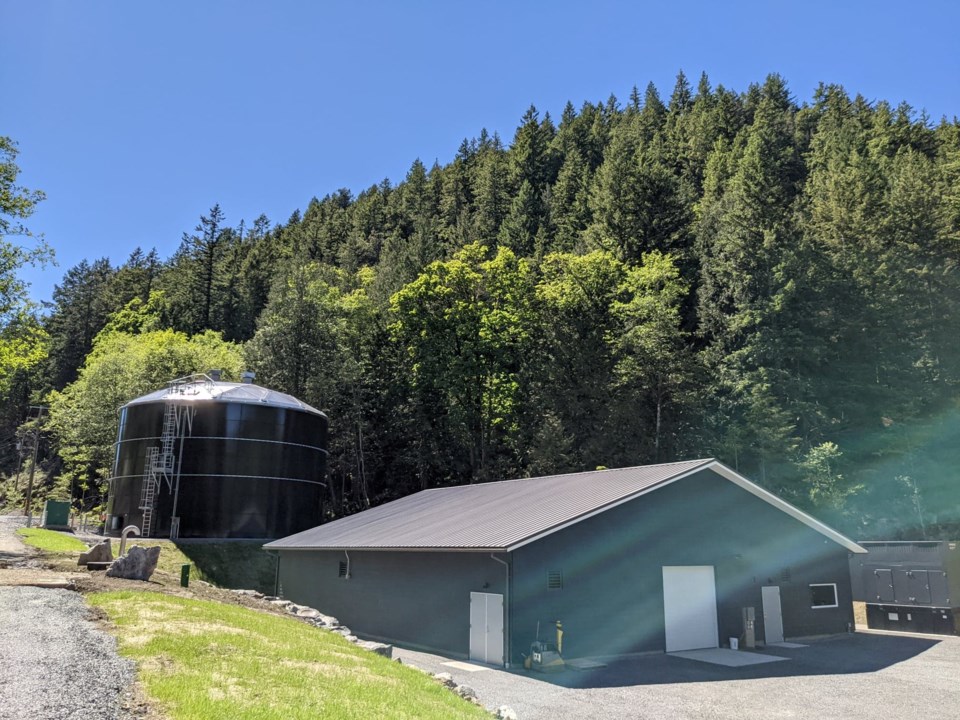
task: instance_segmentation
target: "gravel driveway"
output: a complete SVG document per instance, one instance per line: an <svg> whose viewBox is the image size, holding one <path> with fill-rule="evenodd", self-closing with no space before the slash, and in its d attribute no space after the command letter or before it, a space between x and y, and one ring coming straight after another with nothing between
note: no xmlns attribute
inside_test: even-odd
<svg viewBox="0 0 960 720"><path fill-rule="evenodd" d="M118 657L114 639L97 628L81 595L67 590L0 586L0 720L109 720L128 717L123 707L132 692L133 668L131 663ZM0 556L8 567L15 568L29 561L29 553L12 534L22 521L18 518L0 517ZM18 571L0 569L0 575Z"/></svg>
<svg viewBox="0 0 960 720"><path fill-rule="evenodd" d="M771 654L788 657L790 661L740 668L723 667L667 655L657 654L610 662L608 666L594 671L569 670L556 675L490 669L472 672L445 665L447 658L395 648L394 656L430 672L449 672L457 683L471 686L489 709L506 703L516 711L520 720L590 719L595 718L741 720L745 718L860 720L895 717L899 720L928 720L932 718L960 718L960 637L911 637L858 633L810 642L809 647L790 649L770 648Z"/></svg>

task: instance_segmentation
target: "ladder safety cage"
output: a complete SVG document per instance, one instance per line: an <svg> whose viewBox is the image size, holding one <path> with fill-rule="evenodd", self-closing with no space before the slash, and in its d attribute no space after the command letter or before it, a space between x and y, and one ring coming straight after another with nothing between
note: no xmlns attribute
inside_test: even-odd
<svg viewBox="0 0 960 720"><path fill-rule="evenodd" d="M196 408L192 405L169 401L165 405L160 444L148 449L144 470L139 508L143 510L142 537L151 537L157 496L163 483L174 496L173 515L171 525L171 538L175 539L179 534L179 519L176 512L183 452L184 438L192 433L192 425ZM213 385L213 381L206 375L195 375L171 381L168 396L188 394L183 390L187 385L208 384Z"/></svg>

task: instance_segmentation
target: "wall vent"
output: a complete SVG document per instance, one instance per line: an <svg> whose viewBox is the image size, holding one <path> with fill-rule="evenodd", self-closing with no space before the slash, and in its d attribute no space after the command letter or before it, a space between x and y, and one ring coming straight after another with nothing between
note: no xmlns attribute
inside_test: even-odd
<svg viewBox="0 0 960 720"><path fill-rule="evenodd" d="M786 582L790 581L791 577L790 567L786 567L781 570L781 581Z"/></svg>
<svg viewBox="0 0 960 720"><path fill-rule="evenodd" d="M548 571L548 582L547 584L548 590L560 590L563 586L563 581L562 572L558 570Z"/></svg>
<svg viewBox="0 0 960 720"><path fill-rule="evenodd" d="M348 565L346 561L339 561L338 577L343 578L347 578L347 573Z"/></svg>

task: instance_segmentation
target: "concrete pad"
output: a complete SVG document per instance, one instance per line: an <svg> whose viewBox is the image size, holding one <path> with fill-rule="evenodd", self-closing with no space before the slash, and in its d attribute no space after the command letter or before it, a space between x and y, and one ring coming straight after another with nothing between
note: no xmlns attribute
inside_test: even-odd
<svg viewBox="0 0 960 720"><path fill-rule="evenodd" d="M458 661L451 661L442 663L445 666L450 667L468 672L477 672L489 670L492 668Z"/></svg>
<svg viewBox="0 0 960 720"><path fill-rule="evenodd" d="M769 643L765 646L770 647L778 647L790 649L799 648L803 648L808 647L808 645L790 642L779 642L777 643Z"/></svg>
<svg viewBox="0 0 960 720"><path fill-rule="evenodd" d="M698 650L669 653L669 655L697 661L730 667L740 667L789 660L789 658L722 648L711 648Z"/></svg>

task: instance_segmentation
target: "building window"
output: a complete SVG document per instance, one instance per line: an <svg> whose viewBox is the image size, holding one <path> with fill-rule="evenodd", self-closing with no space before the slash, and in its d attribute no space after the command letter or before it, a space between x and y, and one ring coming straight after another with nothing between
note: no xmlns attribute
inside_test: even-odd
<svg viewBox="0 0 960 720"><path fill-rule="evenodd" d="M347 578L347 570L348 566L346 561L339 561L338 578Z"/></svg>
<svg viewBox="0 0 960 720"><path fill-rule="evenodd" d="M836 584L832 583L810 585L811 597L811 607L814 609L829 608L834 608L838 607L837 593Z"/></svg>
<svg viewBox="0 0 960 720"><path fill-rule="evenodd" d="M548 571L548 590L560 590L563 586L562 572L558 570Z"/></svg>

